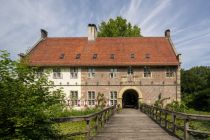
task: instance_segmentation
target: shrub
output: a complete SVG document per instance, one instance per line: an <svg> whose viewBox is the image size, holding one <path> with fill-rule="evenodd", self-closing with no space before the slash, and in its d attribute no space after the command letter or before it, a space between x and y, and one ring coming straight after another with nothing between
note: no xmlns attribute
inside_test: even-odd
<svg viewBox="0 0 210 140"><path fill-rule="evenodd" d="M78 110L76 109L70 109L59 104L57 104L52 106L47 110L46 114L47 113L50 119L51 118L57 118L62 117L77 116L82 116L94 113L101 111L101 109L99 108L86 108Z"/></svg>
<svg viewBox="0 0 210 140"><path fill-rule="evenodd" d="M97 96L97 106L95 107L100 108L102 109L105 108L106 104L106 99L104 95L105 94L103 94L99 92Z"/></svg>
<svg viewBox="0 0 210 140"><path fill-rule="evenodd" d="M210 112L210 88L208 89L206 89L201 91L196 94L195 95L193 98L193 100L189 103L193 108L197 110L206 111Z"/></svg>
<svg viewBox="0 0 210 140"><path fill-rule="evenodd" d="M58 133L53 128L46 112L46 110L52 106L52 105L59 104L62 97L62 91L58 90L51 92L49 91L50 87L50 83L47 80L45 75L39 78L36 78L36 75L33 69L27 66L22 62L13 61L9 58L9 54L4 51L0 51L0 127L1 127L0 131L0 135L1 139L49 139L53 137Z"/></svg>
<svg viewBox="0 0 210 140"><path fill-rule="evenodd" d="M171 103L166 105L166 109L173 111L180 112L185 112L187 109L186 105L184 103L176 101L174 101Z"/></svg>

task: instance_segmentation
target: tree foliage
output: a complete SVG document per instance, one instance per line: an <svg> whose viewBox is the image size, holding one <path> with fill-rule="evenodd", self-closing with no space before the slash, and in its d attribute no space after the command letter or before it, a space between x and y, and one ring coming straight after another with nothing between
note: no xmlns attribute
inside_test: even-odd
<svg viewBox="0 0 210 140"><path fill-rule="evenodd" d="M198 110L206 111L210 111L210 67L207 67L202 66L198 67L194 67L188 70L182 70L181 73L181 85L182 95L182 99L186 104L189 107L191 107Z"/></svg>
<svg viewBox="0 0 210 140"><path fill-rule="evenodd" d="M4 51L0 51L0 129L0 135L1 139L48 139L54 136L56 132L51 125L51 123L49 120L49 116L46 112L47 109L56 104L60 104L60 100L62 99L62 94L60 90L58 90L51 92L49 91L51 87L49 86L51 85L47 80L45 75L40 78L36 78L35 70L25 65L25 64L10 60L8 53Z"/></svg>
<svg viewBox="0 0 210 140"><path fill-rule="evenodd" d="M196 67L192 68L189 70L182 70L181 73L182 73L181 78L182 78L181 80L182 92L185 93L194 93L206 88L207 88L208 81L208 77L210 74L210 68L202 66L200 67Z"/></svg>
<svg viewBox="0 0 210 140"><path fill-rule="evenodd" d="M188 103L192 106L190 107L192 107L198 110L202 111L206 111L210 112L210 88L207 88L207 89L199 91L198 93L193 96L193 100L190 100L192 101Z"/></svg>
<svg viewBox="0 0 210 140"><path fill-rule="evenodd" d="M122 18L123 17L116 17L116 19L112 19L112 18L107 21L108 22L103 21L99 26L98 36L101 37L140 37L141 35L141 31L139 27L135 25L133 27L130 22L127 22L127 20Z"/></svg>
<svg viewBox="0 0 210 140"><path fill-rule="evenodd" d="M179 112L186 112L184 111L188 109L187 108L185 104L182 102L174 101L169 104L167 104L165 108L172 111Z"/></svg>

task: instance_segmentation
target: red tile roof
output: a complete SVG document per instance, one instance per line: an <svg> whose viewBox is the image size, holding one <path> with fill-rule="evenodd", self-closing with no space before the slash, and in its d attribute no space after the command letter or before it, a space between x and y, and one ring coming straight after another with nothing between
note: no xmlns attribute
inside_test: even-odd
<svg viewBox="0 0 210 140"><path fill-rule="evenodd" d="M179 62L175 53L168 38L162 37L118 37L114 38L104 37L99 37L94 41L88 41L87 37L69 37L65 38L47 38L43 40L34 47L28 54L29 65L34 66L124 66L131 65L135 66L148 65L178 65ZM93 54L97 54L97 58L93 60ZM80 58L76 59L76 54L80 54ZM114 60L109 56L114 53ZM135 54L134 58L131 58L131 54Z"/></svg>

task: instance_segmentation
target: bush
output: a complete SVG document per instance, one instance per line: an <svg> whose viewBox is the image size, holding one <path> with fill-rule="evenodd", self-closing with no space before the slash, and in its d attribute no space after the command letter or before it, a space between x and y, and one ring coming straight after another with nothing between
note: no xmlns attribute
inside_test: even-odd
<svg viewBox="0 0 210 140"><path fill-rule="evenodd" d="M0 131L0 135L1 139L49 139L55 136L57 133L52 126L52 122L49 121L49 116L46 112L52 105L59 104L62 97L62 91L58 90L51 92L49 91L50 87L50 83L47 80L45 75L40 78L36 78L36 75L33 69L25 65L24 62L19 62L13 61L9 58L9 54L4 51L0 51L0 127L1 127Z"/></svg>
<svg viewBox="0 0 210 140"><path fill-rule="evenodd" d="M207 89L203 90L199 92L196 94L195 95L193 99L189 104L195 109L197 110L206 111L210 112L210 89Z"/></svg>
<svg viewBox="0 0 210 140"><path fill-rule="evenodd" d="M101 109L99 108L86 108L78 110L74 109L70 109L59 104L58 104L51 106L47 111L46 113L48 114L50 118L68 117L71 116L82 116L87 115L101 111Z"/></svg>
<svg viewBox="0 0 210 140"><path fill-rule="evenodd" d="M104 95L105 94L103 94L99 92L97 96L97 103L96 107L102 109L106 107L106 99Z"/></svg>
<svg viewBox="0 0 210 140"><path fill-rule="evenodd" d="M185 112L187 109L186 105L184 103L176 101L174 101L171 103L166 105L166 109L177 112Z"/></svg>

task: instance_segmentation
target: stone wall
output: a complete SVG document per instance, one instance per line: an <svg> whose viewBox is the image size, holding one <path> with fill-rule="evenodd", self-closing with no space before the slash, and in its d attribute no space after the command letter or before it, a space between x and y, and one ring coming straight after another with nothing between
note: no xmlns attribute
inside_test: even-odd
<svg viewBox="0 0 210 140"><path fill-rule="evenodd" d="M180 91L179 93L180 85L180 71L179 67L175 67L176 71L176 73L174 77L166 77L166 68L164 67L152 67L151 70L152 76L147 78L146 78L142 75L144 74L143 67L135 67L134 70L134 74L132 75L128 75L127 72L128 67L119 67L117 68L118 72L117 73L116 78L110 78L110 68L106 67L99 67L94 69L96 74L95 78L88 78L88 68L82 68L82 73L81 77L82 85L81 96L82 94L82 100L86 100L88 91L95 91L96 94L100 92L104 94L107 100L108 99L110 98L110 91L117 91L118 95L118 102L123 98L119 96L123 96L119 94L123 88L128 87L136 89L137 89L142 93L138 93L142 96L141 102L146 102L144 103L153 104L158 98L160 94L162 98L169 98L164 103L168 103L174 100L180 100Z"/></svg>

